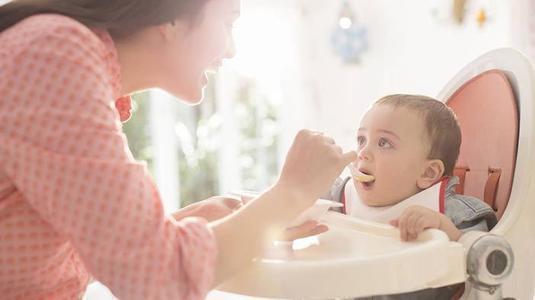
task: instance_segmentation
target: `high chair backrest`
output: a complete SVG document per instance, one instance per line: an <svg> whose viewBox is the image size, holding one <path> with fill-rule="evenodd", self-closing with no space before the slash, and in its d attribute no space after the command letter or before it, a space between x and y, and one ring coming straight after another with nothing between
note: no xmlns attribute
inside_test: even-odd
<svg viewBox="0 0 535 300"><path fill-rule="evenodd" d="M535 70L531 62L526 56L514 49L508 48L499 48L484 54L467 65L454 76L436 97L441 100L450 104L459 114L463 131L462 159L457 166L472 169L465 173L465 193L469 193L469 186L474 182L472 170L476 168L480 170L480 181L474 185L479 196L485 198L485 186L489 176L485 176L485 169L490 168L499 169L503 172L489 181L498 181L495 206L501 219L490 233L505 237L513 249L514 255L514 263L513 272L504 285L503 295L519 299L533 299L535 283L535 257L533 250L535 246L535 173L534 169L535 155ZM476 156L474 161L479 161L485 156L486 163L473 168L468 153ZM487 140L488 136L501 136L504 140ZM507 89L508 83L512 91L508 94ZM471 122L476 118L483 123ZM462 173L462 168L457 168L458 172ZM464 100L469 107L464 107ZM471 101L482 101L477 104ZM467 151L475 148L478 151ZM496 84L503 88L496 88ZM501 210L506 205L505 211Z"/></svg>
<svg viewBox="0 0 535 300"><path fill-rule="evenodd" d="M494 209L499 219L503 214L508 202L511 190L515 168L518 138L519 121L517 103L512 87L505 73L499 70L490 70L478 75L462 85L446 102L455 112L459 121L462 133L462 143L459 157L454 174L461 179L457 189L457 193L474 196L484 201Z"/></svg>

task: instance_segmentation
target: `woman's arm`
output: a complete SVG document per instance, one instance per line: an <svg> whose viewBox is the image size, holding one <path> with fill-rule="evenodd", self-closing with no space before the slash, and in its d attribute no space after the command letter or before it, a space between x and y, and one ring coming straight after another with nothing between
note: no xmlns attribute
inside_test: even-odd
<svg viewBox="0 0 535 300"><path fill-rule="evenodd" d="M199 217L203 218L209 222L217 220L229 215L238 209L242 206L241 200L230 198L223 196L216 196L200 201L187 206L177 211L172 214L173 218L177 221L188 217Z"/></svg>
<svg viewBox="0 0 535 300"><path fill-rule="evenodd" d="M180 220L189 217L200 217L205 219L209 222L213 222L229 215L235 212L243 206L243 198L236 196L215 196L187 206L173 213L172 215L175 220ZM325 232L329 229L326 225L313 220L309 220L298 226L295 226L285 229L281 236L277 238L283 241L291 241L297 239L319 234ZM250 200L254 199L254 197L247 200Z"/></svg>
<svg viewBox="0 0 535 300"><path fill-rule="evenodd" d="M217 253L215 238L203 220L192 218L176 221L165 217L159 194L144 164L136 162L128 149L114 101L118 94L111 86L116 83L112 66L116 62L110 49L89 29L69 18L57 15L38 15L23 21L21 31L7 31L2 33L3 46L12 49L9 59L1 59L0 84L0 113L2 120L0 131L0 159L3 171L13 182L37 216L31 217L51 235L35 237L36 245L59 247L61 252L43 251L64 265L53 270L62 270L67 278L84 279L89 271L93 277L102 282L120 299L203 299L211 286Z"/></svg>
<svg viewBox="0 0 535 300"><path fill-rule="evenodd" d="M348 163L356 159L356 153L352 151L345 154L331 139L310 131L303 130L297 136L288 154L280 177L277 183L270 189L257 198L248 203L236 213L211 224L214 233L217 241L219 252L216 268L215 285L221 283L250 262L253 257L257 255L263 246L270 242L284 230L292 220L313 203L332 183Z"/></svg>
<svg viewBox="0 0 535 300"><path fill-rule="evenodd" d="M272 189L239 212L208 226L201 219L189 218L178 221L165 217L159 194L144 164L136 162L128 149L114 103L116 94L112 87L116 79L112 66L115 59L102 42L86 27L68 18L55 15L43 15L24 20L28 33L23 39L9 38L17 41L17 50L0 71L0 89L2 93L0 111L2 117L0 156L3 169L43 223L55 232L54 242L61 241L68 251L72 251L81 272L87 270L121 299L202 299L211 285L216 264L217 283L223 280L252 259L263 242L279 232L296 216L326 190L345 165L357 155L344 155L331 139L309 132L300 133L288 157L279 181Z"/></svg>

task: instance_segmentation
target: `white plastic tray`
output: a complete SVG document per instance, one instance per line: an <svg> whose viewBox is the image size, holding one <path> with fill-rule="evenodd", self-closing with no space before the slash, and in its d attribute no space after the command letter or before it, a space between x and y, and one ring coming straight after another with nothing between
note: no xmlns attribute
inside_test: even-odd
<svg viewBox="0 0 535 300"><path fill-rule="evenodd" d="M261 258L255 259L251 265L235 277L222 285L217 289L227 292L258 297L297 299L316 299L362 297L371 295L399 293L446 285L465 281L465 269L464 249L461 244L449 241L445 233L437 230L427 230L414 242L400 242L399 231L391 226L362 221L334 212L330 212L322 218L331 227L330 231L321 235L296 241L292 244L282 244L267 250Z"/></svg>

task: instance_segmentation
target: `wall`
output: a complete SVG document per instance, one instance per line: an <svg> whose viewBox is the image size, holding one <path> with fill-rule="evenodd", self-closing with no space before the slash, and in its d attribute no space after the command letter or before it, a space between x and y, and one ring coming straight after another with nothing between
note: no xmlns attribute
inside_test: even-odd
<svg viewBox="0 0 535 300"><path fill-rule="evenodd" d="M464 65L490 49L512 45L510 9L510 1L486 1L489 9L489 22L481 29L475 22L473 16L463 25L456 24L449 17L450 6L453 1L401 0L348 1L352 6L360 21L368 27L370 48L362 57L360 64L354 65L343 64L333 53L330 47L329 36L337 21L342 1L302 0L299 5L301 6L301 59L304 89L300 105L305 116L303 126L321 129L334 137L346 149L354 146L354 133L360 118L370 104L381 96L392 93L414 93L436 96L441 89ZM476 1L472 1L472 9L479 5Z"/></svg>

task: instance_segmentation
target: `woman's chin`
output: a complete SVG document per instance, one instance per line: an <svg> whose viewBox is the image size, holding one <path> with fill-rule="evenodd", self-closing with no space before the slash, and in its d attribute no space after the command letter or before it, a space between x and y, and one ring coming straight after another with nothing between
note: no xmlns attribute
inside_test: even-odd
<svg viewBox="0 0 535 300"><path fill-rule="evenodd" d="M172 94L186 104L192 105L196 105L202 102L204 97L204 88L200 87L186 91L183 90L179 92L172 93Z"/></svg>
<svg viewBox="0 0 535 300"><path fill-rule="evenodd" d="M201 92L194 96L190 97L186 99L182 99L184 102L190 105L195 105L199 104L203 101L204 97L204 94L201 90Z"/></svg>

